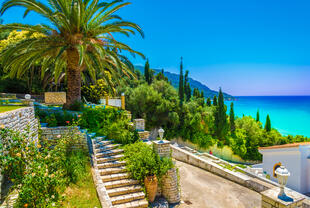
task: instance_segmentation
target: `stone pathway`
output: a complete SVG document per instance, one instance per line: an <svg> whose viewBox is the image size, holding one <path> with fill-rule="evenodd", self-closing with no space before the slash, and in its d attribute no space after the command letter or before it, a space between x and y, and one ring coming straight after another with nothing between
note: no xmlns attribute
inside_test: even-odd
<svg viewBox="0 0 310 208"><path fill-rule="evenodd" d="M102 139L104 138L98 137L94 139L94 154L96 162L96 167L100 174L101 179L106 190L108 197L112 204L113 208L148 208L148 203L142 190L142 186L139 185L139 181L131 179L130 176L125 167L126 164L125 161L121 161L121 159L124 155L123 154L124 150L120 149L116 149L121 145L117 144L113 144L112 141Z"/></svg>
<svg viewBox="0 0 310 208"><path fill-rule="evenodd" d="M176 165L179 169L181 190L181 195L182 203L177 207L182 208L228 208L261 208L261 198L260 194L235 183L213 174L204 170L188 164L178 161L177 160Z"/></svg>

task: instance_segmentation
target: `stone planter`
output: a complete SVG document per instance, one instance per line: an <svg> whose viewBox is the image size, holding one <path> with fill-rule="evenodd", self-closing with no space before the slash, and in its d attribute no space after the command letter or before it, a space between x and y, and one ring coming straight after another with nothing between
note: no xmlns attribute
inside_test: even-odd
<svg viewBox="0 0 310 208"><path fill-rule="evenodd" d="M148 200L148 201L152 203L155 199L157 192L158 185L158 181L156 176L147 176L144 180L144 182L147 194Z"/></svg>

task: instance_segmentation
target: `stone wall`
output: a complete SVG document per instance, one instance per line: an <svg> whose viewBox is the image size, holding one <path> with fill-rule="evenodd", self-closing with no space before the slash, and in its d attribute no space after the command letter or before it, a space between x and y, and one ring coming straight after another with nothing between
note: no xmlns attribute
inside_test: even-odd
<svg viewBox="0 0 310 208"><path fill-rule="evenodd" d="M291 202L287 202L279 199L278 196L280 189L281 188L275 187L277 188L270 189L265 191L261 193L262 199L262 208L302 208L305 197L301 194L298 193L294 191L290 191L286 190L285 192L287 196L291 198L292 200Z"/></svg>
<svg viewBox="0 0 310 208"><path fill-rule="evenodd" d="M33 138L31 139L36 140L38 139L38 121L35 117L35 112L33 107L25 107L23 108L17 109L15 110L2 113L0 113L0 127L3 128L7 128L18 131L24 132L29 128L30 132L32 132ZM4 181L4 177L0 174L0 200L1 198L1 194L4 187L2 187ZM0 172L1 174L1 169Z"/></svg>
<svg viewBox="0 0 310 208"><path fill-rule="evenodd" d="M158 140L153 142L155 151L159 154L160 157L170 157L171 155L171 153L170 142L165 140L159 141L161 140Z"/></svg>
<svg viewBox="0 0 310 208"><path fill-rule="evenodd" d="M15 110L2 113L0 113L0 125L3 129L3 127L7 128L24 132L27 128L29 126L31 133L32 131L35 135L35 139L37 139L38 133L37 135L38 129L38 121L35 117L34 107L25 107L23 108L17 109Z"/></svg>
<svg viewBox="0 0 310 208"><path fill-rule="evenodd" d="M45 99L45 103L48 104L55 104L62 105L66 103L66 92L45 92L45 96L44 94Z"/></svg>
<svg viewBox="0 0 310 208"><path fill-rule="evenodd" d="M72 127L64 126L60 126L62 127L42 127L41 130L41 135L43 140L46 140L52 142L58 139L60 138L58 137L65 135L69 133L69 131L76 131L76 133L81 134L81 136L78 141L76 146L72 147L75 148L79 148L86 149L87 147L87 138L86 134L82 134L76 126L76 128Z"/></svg>

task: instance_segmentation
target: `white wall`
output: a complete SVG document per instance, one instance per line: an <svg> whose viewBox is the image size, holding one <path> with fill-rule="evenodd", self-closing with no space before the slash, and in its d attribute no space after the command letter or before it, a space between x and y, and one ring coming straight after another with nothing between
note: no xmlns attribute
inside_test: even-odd
<svg viewBox="0 0 310 208"><path fill-rule="evenodd" d="M120 107L121 107L121 99L110 99L109 97L108 104L109 106ZM106 105L106 101L104 97L103 99L100 99L100 103Z"/></svg>
<svg viewBox="0 0 310 208"><path fill-rule="evenodd" d="M267 172L271 177L271 180L277 182L277 179L273 177L273 168L275 164L281 162L281 164L285 166L289 171L291 175L288 179L287 187L302 193L308 192L305 189L305 187L309 187L307 183L305 183L305 181L301 179L302 172L301 165L302 160L301 159L301 152L299 151L299 147L295 147L297 148L288 148L274 149L260 150L260 151L263 155L263 170Z"/></svg>

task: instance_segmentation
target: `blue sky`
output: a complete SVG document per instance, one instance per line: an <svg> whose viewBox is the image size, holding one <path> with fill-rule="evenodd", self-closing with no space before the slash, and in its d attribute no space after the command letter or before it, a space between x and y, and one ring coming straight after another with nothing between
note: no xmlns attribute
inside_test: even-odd
<svg viewBox="0 0 310 208"><path fill-rule="evenodd" d="M119 13L126 19L138 23L143 29L145 33L144 40L138 36L130 39L120 37L134 48L142 52L150 59L151 67L156 68L163 68L168 71L178 72L180 57L184 56L184 67L190 71L190 76L204 83L212 89L217 89L221 87L226 92L236 95L310 95L310 0L304 0L215 0L194 0L190 1L180 0L131 0L132 4ZM6 23L13 22L19 22L35 24L45 20L35 15L29 15L26 19L22 19L22 9L11 9L2 17ZM143 64L145 60L133 59L134 64Z"/></svg>

